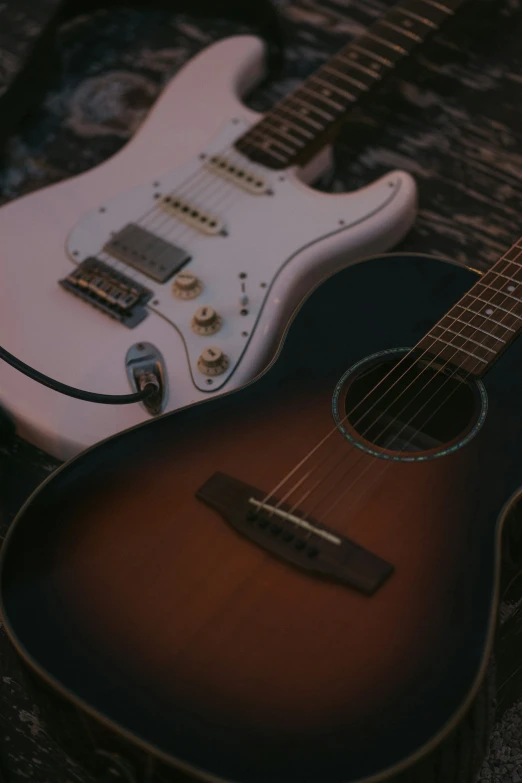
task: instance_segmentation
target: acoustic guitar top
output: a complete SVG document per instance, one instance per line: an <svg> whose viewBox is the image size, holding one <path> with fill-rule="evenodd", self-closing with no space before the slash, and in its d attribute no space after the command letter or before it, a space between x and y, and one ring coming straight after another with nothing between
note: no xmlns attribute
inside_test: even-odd
<svg viewBox="0 0 522 783"><path fill-rule="evenodd" d="M28 665L69 700L134 743L202 780L348 783L384 780L429 752L459 720L480 685L492 643L498 597L502 508L521 480L522 376L521 345L515 341L522 323L522 251L515 246L480 280L473 272L433 258L402 255L378 257L339 272L319 285L296 311L275 359L264 373L241 390L177 411L100 443L57 471L32 497L18 515L3 548L1 579L2 611L8 635Z"/></svg>

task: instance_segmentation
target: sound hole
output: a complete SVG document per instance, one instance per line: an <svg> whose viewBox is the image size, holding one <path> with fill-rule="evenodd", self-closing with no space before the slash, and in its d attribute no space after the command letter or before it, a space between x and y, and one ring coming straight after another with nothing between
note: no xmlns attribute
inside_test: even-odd
<svg viewBox="0 0 522 783"><path fill-rule="evenodd" d="M342 405L338 404L335 416L341 431L363 448L380 456L407 459L437 456L463 444L473 436L483 421L486 410L485 390L481 383L456 375L453 368L441 370L428 361L418 360L402 351L384 359L371 357L346 374L338 386L338 398L343 400Z"/></svg>

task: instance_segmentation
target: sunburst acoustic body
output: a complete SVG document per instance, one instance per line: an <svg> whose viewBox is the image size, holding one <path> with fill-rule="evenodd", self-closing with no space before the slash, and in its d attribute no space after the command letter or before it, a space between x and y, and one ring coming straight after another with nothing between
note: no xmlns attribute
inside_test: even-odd
<svg viewBox="0 0 522 783"><path fill-rule="evenodd" d="M394 351L413 346L476 281L475 273L431 257L378 257L340 272L321 283L297 309L276 357L266 372L241 390L171 414L107 440L60 469L23 507L4 546L1 584L4 620L12 641L33 670L84 711L165 760L204 779L257 783L264 781L333 783L384 780L426 754L460 718L480 684L491 648L496 616L502 509L521 481L522 345L515 343L481 380L449 386L428 425L396 428L393 442L384 442L364 398L370 385L404 355ZM357 406L369 416L365 430L346 410ZM271 493L279 515L257 506ZM293 523L294 515L310 520L308 529Z"/></svg>

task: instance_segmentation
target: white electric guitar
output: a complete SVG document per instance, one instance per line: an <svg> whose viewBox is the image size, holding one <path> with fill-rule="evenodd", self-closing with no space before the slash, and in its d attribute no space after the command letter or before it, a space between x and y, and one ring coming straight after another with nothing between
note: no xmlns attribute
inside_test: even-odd
<svg viewBox="0 0 522 783"><path fill-rule="evenodd" d="M138 374L148 369L162 380L162 405L152 410L144 404L113 406L88 403L60 395L0 362L0 401L16 419L19 435L64 460L97 441L156 415L240 386L260 371L269 359L297 302L317 281L343 265L390 248L404 236L415 218L416 190L411 176L398 170L351 194L333 195L316 192L308 186L329 165L328 140L353 103L454 11L462 0L403 0L353 43L346 47L263 117L245 108L239 99L264 73L264 49L257 37L239 36L216 43L197 56L171 81L137 135L114 157L91 171L15 201L0 209L0 344L24 362L64 383L94 392L117 394L135 391Z"/></svg>

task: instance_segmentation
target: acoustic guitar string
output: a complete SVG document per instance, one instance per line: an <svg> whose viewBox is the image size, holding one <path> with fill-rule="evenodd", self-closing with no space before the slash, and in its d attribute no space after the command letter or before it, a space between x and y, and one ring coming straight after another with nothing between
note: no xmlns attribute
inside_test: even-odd
<svg viewBox="0 0 522 783"><path fill-rule="evenodd" d="M433 417L448 401L457 390L457 386L450 393L428 416L412 435L410 440L406 443L405 447L396 451L397 454L406 453L415 438L426 426ZM382 460L384 467L374 478L374 479L355 500L351 497L351 503L347 511L353 511L357 503L383 476L391 467L395 461L389 460ZM334 509L341 501L353 488L375 463L370 463L365 469L357 478L355 482L338 496L332 505L329 506L321 517L323 519L329 516ZM399 431L395 437L397 438L411 423L419 413L458 372L458 368L451 377L449 375L442 385L424 404Z"/></svg>
<svg viewBox="0 0 522 783"><path fill-rule="evenodd" d="M450 375L441 371L437 371L437 375L444 374L446 378L440 387L436 390L401 428L394 437L396 441L401 434L415 419L418 415L431 401L451 380L457 376L462 367L456 367ZM413 434L403 449L399 449L396 453L404 453L418 434L456 391L458 387L455 387L445 399L432 411L428 417ZM351 491L354 487L375 463L372 461L366 467L362 473L356 477L355 481L349 486L345 490L327 510L322 518L325 518L347 493ZM397 420L400 415L430 384L432 379L430 379L424 385L391 422L376 436L376 440L380 439L389 427ZM457 345L455 350L451 355L442 368L443 371L450 363L453 357L460 351ZM503 318L509 315L513 315L514 310L518 304L522 304L520 300L514 303L510 311L505 313ZM380 474L382 476L387 469L393 464L394 460L386 460L386 466ZM350 468L349 473L363 458L361 454L360 459ZM335 486L327 493L326 497L340 484L339 480ZM314 507L316 509L326 498L322 498ZM481 364L479 359L472 369L474 370ZM502 325L502 321L493 328L497 329ZM303 519L306 520L308 515L313 512L311 509ZM503 303L509 296L504 295ZM369 431L367 430L362 437ZM419 377L423 373L419 373ZM491 336L495 337L494 333ZM475 334L477 330L472 333ZM401 395L396 398L399 399Z"/></svg>
<svg viewBox="0 0 522 783"><path fill-rule="evenodd" d="M269 499L275 495L284 484L288 478L294 475L297 470L332 436L338 431L338 426L346 422L351 415L355 412L376 389L383 385L388 378L410 357L415 348L413 348L405 354L399 362L391 368L375 386L370 389L358 403L340 420L339 425L335 425L303 458L264 498L262 502L267 503ZM380 402L390 389L392 389L412 368L408 367L395 381L392 385L389 386L381 397L377 399L367 412L373 409L374 406ZM429 351L430 346L424 349L417 357L417 362L421 360ZM462 299L471 294L474 286L461 298ZM434 360L446 349L442 348L439 353L435 355ZM486 321L491 320L488 316L480 314ZM464 325L458 334L460 334L467 325ZM446 317L450 311L447 312L440 320ZM447 329L443 329L442 335L446 333ZM352 425L357 426L359 420ZM504 256L497 261L504 260ZM421 340L427 336L425 335ZM432 341L435 342L436 338Z"/></svg>
<svg viewBox="0 0 522 783"><path fill-rule="evenodd" d="M339 426L335 426L306 456L296 465L272 491L268 494L263 502L267 502L284 484L290 476L294 475L301 466L329 439L337 430ZM415 349L413 349L407 353L405 357L389 372L381 380L355 407L344 416L340 423L344 423L370 394L383 383L390 374L394 370L401 364L401 362L410 357ZM493 332L495 332L499 325L503 326L503 322L507 315L514 315L517 317L514 311L517 304L522 304L521 300L516 300L511 309L511 310L505 313L502 318L500 324L497 323L493 328ZM481 283L482 278L478 281L472 287L459 301L461 301L467 296L473 296L472 293L476 286L481 284L486 290L492 287L492 283L487 284ZM454 337L462 336L464 339L464 335L462 335L463 330L468 327L473 329L472 336L476 334L479 330L475 328L470 324L465 324L458 333L450 337L450 343L454 344L453 341ZM429 364L424 368L423 373L428 367L432 366L441 353L445 350L446 345L439 353L434 356ZM511 247L498 261L497 263L500 263L500 261L505 260L507 254L513 249ZM491 321L491 318L485 314L480 314L483 319L484 317L484 322ZM428 352L429 348L426 348L422 353L417 359L417 362ZM502 304L510 297L502 292L501 292L503 297ZM442 334L441 336L447 333L448 329L443 327L439 327L442 329ZM451 357L452 357L458 353L459 347L455 345L455 350ZM518 259L522 256L522 252L520 252L513 261L516 263ZM386 392L374 403L373 407L385 396ZM451 359L450 358L442 368L443 371L449 363ZM518 285L520 285L516 279L510 277L511 280ZM432 345L436 343L437 338L433 337L432 340ZM439 320L442 320L449 314L450 310ZM498 277L498 273L494 273L494 269L489 270ZM495 334L490 331L489 334L495 338ZM404 377L408 371L407 371L399 377ZM508 264L513 262L508 260ZM501 307L500 303L497 307ZM485 342L481 343L485 346ZM384 410L382 416L387 409ZM436 327L434 326L431 331ZM461 366L457 369L460 370ZM310 471L310 475L311 473L314 471ZM459 305L457 303L455 306ZM492 323L495 323L493 320ZM413 368L409 368L410 370Z"/></svg>
<svg viewBox="0 0 522 783"><path fill-rule="evenodd" d="M449 376L445 372L446 379L443 383L424 403L402 427L395 436L396 440L402 433L415 419L422 410L423 410L451 379L458 375L461 368L457 367ZM458 387L455 387L448 397L439 404L426 420L413 434L403 450L400 450L396 453L401 453L407 449L411 442L433 417L436 413L456 391ZM356 466L363 458L362 454L360 459L346 471L343 476L319 501L314 504L313 508L309 510L304 518L306 520L308 515L312 513L336 488ZM396 418L389 423L376 437L374 440L378 441L386 431L406 409L429 385L431 381L428 381L406 405L399 413ZM355 480L351 485L347 487L340 497L327 510L324 514L328 515L332 509L355 485L369 469L373 464L373 462L368 464L365 470ZM448 366L452 359L458 352L459 349L456 345L456 349L451 355L442 369L444 369ZM515 302L510 312L504 314L504 318L508 315L513 314L513 310L516 308L517 302ZM502 325L500 323L493 328L496 330ZM480 360L478 360L473 369L479 366ZM367 433L368 429L365 433L362 433L362 438ZM393 464L392 460L385 461ZM504 301L508 296L504 296ZM491 336L496 337L493 333ZM423 373L419 373L419 377Z"/></svg>

